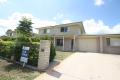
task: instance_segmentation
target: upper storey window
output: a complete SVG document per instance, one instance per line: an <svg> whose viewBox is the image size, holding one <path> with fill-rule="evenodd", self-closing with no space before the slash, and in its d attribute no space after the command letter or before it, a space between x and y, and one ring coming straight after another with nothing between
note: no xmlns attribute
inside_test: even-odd
<svg viewBox="0 0 120 80"><path fill-rule="evenodd" d="M44 34L49 33L50 33L50 29L44 29Z"/></svg>
<svg viewBox="0 0 120 80"><path fill-rule="evenodd" d="M68 32L68 27L61 27L61 32Z"/></svg>

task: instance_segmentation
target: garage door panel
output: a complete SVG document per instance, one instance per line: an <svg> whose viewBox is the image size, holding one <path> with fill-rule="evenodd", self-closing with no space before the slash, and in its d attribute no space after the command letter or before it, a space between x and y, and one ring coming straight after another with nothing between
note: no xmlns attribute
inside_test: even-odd
<svg viewBox="0 0 120 80"><path fill-rule="evenodd" d="M88 38L90 39L85 38L81 38L80 40L79 38L79 51L83 51L94 52L98 52L97 49L98 51L97 46L97 39L95 38Z"/></svg>

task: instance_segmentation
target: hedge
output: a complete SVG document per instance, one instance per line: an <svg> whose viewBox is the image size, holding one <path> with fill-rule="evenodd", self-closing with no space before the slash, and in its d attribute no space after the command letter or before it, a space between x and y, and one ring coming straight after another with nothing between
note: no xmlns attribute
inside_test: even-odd
<svg viewBox="0 0 120 80"><path fill-rule="evenodd" d="M33 44L25 43L21 43L16 45L16 43L14 42L7 41L5 42L1 41L0 44L0 56L2 56L2 57L10 59L13 54L15 57L15 61L20 61L21 53L22 49L22 45L24 44L28 44L26 45L30 46L29 59L27 64L35 66L37 66L38 61L38 57L39 51L38 52L39 48L39 43L31 43Z"/></svg>
<svg viewBox="0 0 120 80"><path fill-rule="evenodd" d="M12 55L13 56L15 57L14 60L16 61L20 61L21 54L23 45L29 46L30 48L29 56L28 59L28 63L26 63L33 66L37 66L38 62L39 50L39 43L37 42L28 43L30 42L27 43L26 41L25 43L19 42L16 44L15 42L9 41L0 41L0 56L2 56L2 57L10 59ZM52 42L51 44L50 53L50 62L53 61L56 55L56 51L54 46Z"/></svg>
<svg viewBox="0 0 120 80"><path fill-rule="evenodd" d="M15 41L17 39L13 37L3 36L1 36L0 39L2 39L4 41Z"/></svg>
<svg viewBox="0 0 120 80"><path fill-rule="evenodd" d="M12 37L11 37L4 36L0 37L0 42L1 40L4 41L16 41L16 38ZM35 42L40 42L40 37L35 37L30 39L32 40L30 41Z"/></svg>
<svg viewBox="0 0 120 80"><path fill-rule="evenodd" d="M7 58L10 58L11 57L13 53L13 49L15 45L14 43L9 41L10 42L5 42L1 41L0 44L0 56Z"/></svg>
<svg viewBox="0 0 120 80"><path fill-rule="evenodd" d="M34 42L40 42L40 38L38 37L34 37L36 38L31 38L31 41Z"/></svg>

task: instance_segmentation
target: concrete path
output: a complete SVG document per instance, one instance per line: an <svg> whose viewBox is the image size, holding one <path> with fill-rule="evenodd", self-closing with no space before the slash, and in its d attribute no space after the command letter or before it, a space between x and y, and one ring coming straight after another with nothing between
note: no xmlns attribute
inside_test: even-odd
<svg viewBox="0 0 120 80"><path fill-rule="evenodd" d="M50 70L45 73L44 73L35 79L36 80L120 80L120 55L105 54L93 53L76 53L72 55L66 59L53 69Z"/></svg>

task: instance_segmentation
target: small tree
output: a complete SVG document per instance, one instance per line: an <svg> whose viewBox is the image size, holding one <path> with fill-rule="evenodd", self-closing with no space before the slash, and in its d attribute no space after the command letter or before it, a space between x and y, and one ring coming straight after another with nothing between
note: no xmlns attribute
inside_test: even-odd
<svg viewBox="0 0 120 80"><path fill-rule="evenodd" d="M23 17L22 20L19 21L20 24L19 25L17 28L17 31L18 37L22 35L23 36L27 37L31 37L32 35L32 24L33 24L31 20L32 19L28 19L25 17Z"/></svg>
<svg viewBox="0 0 120 80"><path fill-rule="evenodd" d="M51 42L50 51L50 57L49 61L52 62L54 59L56 55L56 50L53 44L53 42Z"/></svg>
<svg viewBox="0 0 120 80"><path fill-rule="evenodd" d="M32 28L32 24L33 24L31 20L26 18L27 17L23 17L22 20L19 21L19 24L17 28L17 38L15 47L14 52L15 50L15 60L17 60L17 62L20 58L21 53L22 51L22 47L25 46L30 46L32 43L31 42Z"/></svg>

